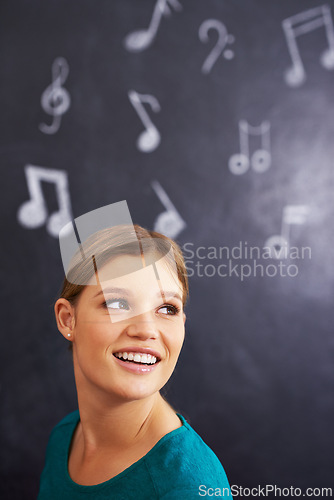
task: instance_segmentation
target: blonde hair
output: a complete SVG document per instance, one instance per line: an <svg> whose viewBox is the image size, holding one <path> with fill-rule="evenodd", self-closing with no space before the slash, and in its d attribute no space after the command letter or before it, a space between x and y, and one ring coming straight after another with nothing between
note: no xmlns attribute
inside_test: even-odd
<svg viewBox="0 0 334 500"><path fill-rule="evenodd" d="M57 297L67 299L74 307L86 285L93 276L96 269L94 256L98 256L99 264L102 265L112 258L119 255L134 255L138 254L138 244L139 242L140 253L143 257L143 251L157 254L162 257L166 257L167 263L170 262L176 269L178 278L182 286L183 294L182 300L185 307L189 292L189 288L187 272L182 252L178 244L173 240L160 233L148 230L138 225L120 225L110 228L106 228L95 233L87 239L83 246L84 250L84 255L88 258L83 258L82 248L76 253L71 262L70 269L65 277L62 287ZM170 255L169 250L172 249L173 258Z"/></svg>

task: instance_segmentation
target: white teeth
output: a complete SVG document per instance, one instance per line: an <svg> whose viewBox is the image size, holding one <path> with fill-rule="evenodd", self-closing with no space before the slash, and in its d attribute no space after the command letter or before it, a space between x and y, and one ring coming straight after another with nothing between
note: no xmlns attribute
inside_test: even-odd
<svg viewBox="0 0 334 500"><path fill-rule="evenodd" d="M132 361L139 363L151 364L155 364L157 362L157 358L156 357L149 354L144 353L144 354L128 352L119 352L114 354L117 358Z"/></svg>

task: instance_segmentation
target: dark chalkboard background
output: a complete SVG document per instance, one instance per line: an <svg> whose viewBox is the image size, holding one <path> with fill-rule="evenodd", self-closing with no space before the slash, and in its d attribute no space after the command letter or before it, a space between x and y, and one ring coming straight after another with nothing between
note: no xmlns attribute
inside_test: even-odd
<svg viewBox="0 0 334 500"><path fill-rule="evenodd" d="M293 87L286 82L284 74L292 62L281 21L325 4L334 10L334 1L300 0L183 0L168 3L171 16L163 16L152 44L143 51L131 52L123 46L126 35L149 26L156 0L44 1L2 0L0 8L1 69L1 139L2 269L1 304L3 309L0 389L1 413L1 499L35 499L49 432L64 415L76 408L76 396L70 356L66 342L56 329L52 305L64 275L57 238L46 229L47 220L38 227L23 226L18 217L20 207L30 199L25 171L27 165L64 172L73 216L126 199L134 222L152 229L166 208L151 184L157 180L186 225L175 237L181 246L189 248L245 245L263 247L269 237L280 233L284 206L307 207L307 216L298 216L290 226L290 246L311 248L311 258L258 259L273 274L278 265L298 265L298 276L251 276L242 280L234 273L226 277L193 275L190 280L186 341L175 373L166 391L170 401L185 416L222 461L231 485L251 486L271 484L283 487L333 487L334 355L334 267L333 254L334 170L333 69L324 67L320 58L329 43L323 26L295 38L307 78ZM230 156L240 152L238 124L242 119L252 127L270 123L271 166L262 173L251 167L242 175L234 175L229 168ZM50 125L54 119L41 107L41 95L52 82L52 64L58 56L66 59L69 71L63 85L72 100L55 134L41 132L40 123ZM160 134L161 143L150 152L142 152L135 144L144 127L129 98L128 91L154 96L161 108L155 112L146 102L145 109ZM200 24L209 19L221 20L231 36L208 74L200 69L217 42L217 31L210 30L207 44L199 39ZM58 199L52 182L41 183L49 216L58 209ZM209 273L227 260L193 258L188 267L211 265ZM250 137L250 155L259 148L259 135ZM255 264L246 256L233 260L233 264ZM305 26L310 20L305 14L295 21ZM322 18L313 10L309 17Z"/></svg>

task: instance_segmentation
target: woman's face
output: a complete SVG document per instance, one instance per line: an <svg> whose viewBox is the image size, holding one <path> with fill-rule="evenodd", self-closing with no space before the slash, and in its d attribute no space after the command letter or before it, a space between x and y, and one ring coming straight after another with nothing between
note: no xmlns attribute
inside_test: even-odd
<svg viewBox="0 0 334 500"><path fill-rule="evenodd" d="M98 272L99 285L89 285L84 288L76 306L75 325L72 331L73 353L77 380L95 387L117 398L129 400L145 398L157 392L166 384L174 369L183 343L185 315L182 306L182 287L176 275L162 259L156 263L157 275L152 265L135 272L126 272L133 269L137 257L127 255L115 257Z"/></svg>

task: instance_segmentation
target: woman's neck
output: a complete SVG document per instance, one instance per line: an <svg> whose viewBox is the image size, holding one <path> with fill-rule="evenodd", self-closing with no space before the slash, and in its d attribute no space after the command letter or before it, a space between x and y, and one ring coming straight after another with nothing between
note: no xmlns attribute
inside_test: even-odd
<svg viewBox="0 0 334 500"><path fill-rule="evenodd" d="M80 420L71 444L68 467L69 473L72 479L79 484L88 485L98 484L116 476L148 453L163 436L182 425L180 420L172 409L164 400L159 393L144 401L140 400L108 407L98 406L90 404L78 393Z"/></svg>
<svg viewBox="0 0 334 500"><path fill-rule="evenodd" d="M81 432L86 453L94 453L95 449L100 452L105 449L111 451L131 447L151 436L153 431L157 428L157 424L171 409L158 392L151 396L142 400L128 401L107 401L103 402L94 400L89 396L89 400L78 391L78 401L80 416L80 422Z"/></svg>

